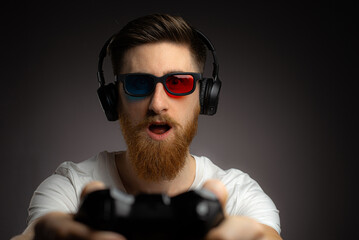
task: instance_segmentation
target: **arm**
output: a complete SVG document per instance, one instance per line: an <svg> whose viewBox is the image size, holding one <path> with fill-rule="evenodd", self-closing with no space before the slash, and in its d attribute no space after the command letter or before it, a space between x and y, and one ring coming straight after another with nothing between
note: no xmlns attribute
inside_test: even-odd
<svg viewBox="0 0 359 240"><path fill-rule="evenodd" d="M20 235L14 237L10 240L30 240L34 239L38 240L45 239L43 240L62 239L94 239L99 240L103 239L124 240L125 238L118 234L111 232L104 232L94 231L90 229L84 225L74 221L72 215L58 212L53 212L41 217L30 224L26 230Z"/></svg>
<svg viewBox="0 0 359 240"><path fill-rule="evenodd" d="M36 220L30 224L25 230L22 234L15 236L12 238L10 239L13 240L29 240L33 239L34 235L34 230L33 230L35 223L36 225L37 220Z"/></svg>
<svg viewBox="0 0 359 240"><path fill-rule="evenodd" d="M234 239L239 240L243 239L250 240L283 240L275 229L269 226L260 223L253 219L247 217L241 216L226 216L225 220L217 227L211 230L206 236L206 240L230 240ZM227 198L227 193L224 185L220 182L216 180L208 180L204 185L204 187L211 191L215 193L220 201L224 210Z"/></svg>
<svg viewBox="0 0 359 240"><path fill-rule="evenodd" d="M261 224L254 220L246 217L234 216L228 216L225 220L221 225L209 232L206 239L207 240L229 239L228 240L234 239L238 240L242 239L255 240L282 240L279 234L273 228L263 224Z"/></svg>

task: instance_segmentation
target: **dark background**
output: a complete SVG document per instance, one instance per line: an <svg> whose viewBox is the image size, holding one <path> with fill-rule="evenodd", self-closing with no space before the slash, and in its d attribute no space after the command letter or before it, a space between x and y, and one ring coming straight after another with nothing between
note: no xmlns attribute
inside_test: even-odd
<svg viewBox="0 0 359 240"><path fill-rule="evenodd" d="M96 94L97 84L96 77L97 55L105 40L130 20L149 13L164 12L182 16L208 36L215 45L220 66L220 77L223 83L218 114L212 117L201 116L198 135L192 144L192 154L206 155L223 168L235 167L249 173L273 199L280 211L283 238L288 240L311 239L358 239L356 231L358 220L354 206L357 200L357 188L354 164L358 158L358 139L354 127L358 121L356 99L358 95L354 82L358 80L357 72L357 35L358 1L313 1L309 2L271 1L265 3L257 1L219 1L215 2L179 1L129 1L91 0L85 1L16 1L2 6L1 23L1 92L0 97L1 125L1 205L0 235L3 240L21 232L26 226L27 209L32 193L41 181L52 173L62 161L82 161L104 150L110 151L125 148L118 124L107 122L98 102ZM106 77L108 82L113 80L106 58Z"/></svg>

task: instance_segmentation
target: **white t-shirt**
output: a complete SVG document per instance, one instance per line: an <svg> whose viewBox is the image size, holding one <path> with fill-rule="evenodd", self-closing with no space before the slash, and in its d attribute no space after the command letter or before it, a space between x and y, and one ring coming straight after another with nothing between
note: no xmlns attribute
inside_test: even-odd
<svg viewBox="0 0 359 240"><path fill-rule="evenodd" d="M67 162L62 163L53 174L42 182L34 193L30 203L29 210L28 223L48 212L57 211L72 213L76 212L80 203L80 195L83 188L86 184L94 180L101 181L108 187L115 187L125 192L124 187L118 175L115 160L115 153L102 152L97 155L85 161L79 163ZM196 176L190 190L201 188L205 181L209 179L218 179L224 183L228 192L228 198L225 211L230 215L240 215L252 218L259 222L270 226L280 233L280 225L279 212L271 199L263 191L256 181L252 179L245 173L236 169L222 170L211 162L208 158L193 156L196 161Z"/></svg>

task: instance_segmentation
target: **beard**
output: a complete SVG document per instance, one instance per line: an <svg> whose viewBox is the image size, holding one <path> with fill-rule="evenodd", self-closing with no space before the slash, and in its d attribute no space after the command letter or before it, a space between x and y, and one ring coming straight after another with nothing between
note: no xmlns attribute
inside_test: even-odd
<svg viewBox="0 0 359 240"><path fill-rule="evenodd" d="M185 165L189 150L189 146L197 132L198 124L199 106L195 111L192 119L182 126L167 115L157 115L149 113L142 122L134 126L131 123L126 114L120 112L120 123L122 130L128 149L128 154L130 161L138 176L147 181L157 182L166 180L168 181L172 180L178 175ZM163 140L159 141L154 140L149 137L146 131L147 126L156 121L166 122L170 127L171 125L174 134Z"/></svg>

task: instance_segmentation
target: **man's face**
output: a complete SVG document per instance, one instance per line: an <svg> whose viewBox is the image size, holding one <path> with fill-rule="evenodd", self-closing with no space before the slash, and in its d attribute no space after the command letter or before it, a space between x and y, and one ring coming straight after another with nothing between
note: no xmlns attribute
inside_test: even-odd
<svg viewBox="0 0 359 240"><path fill-rule="evenodd" d="M131 162L140 176L147 180L157 181L164 180L171 180L177 175L184 165L188 153L188 148L197 130L197 122L199 111L199 83L192 94L181 97L175 97L168 95L162 83L157 83L155 90L150 96L144 97L132 97L125 94L121 82L120 87L119 117L124 137L128 146L128 151ZM124 56L124 64L122 73L147 73L159 77L172 72L199 72L197 65L196 65L188 47L184 45L166 42L161 42L142 45L131 49Z"/></svg>

